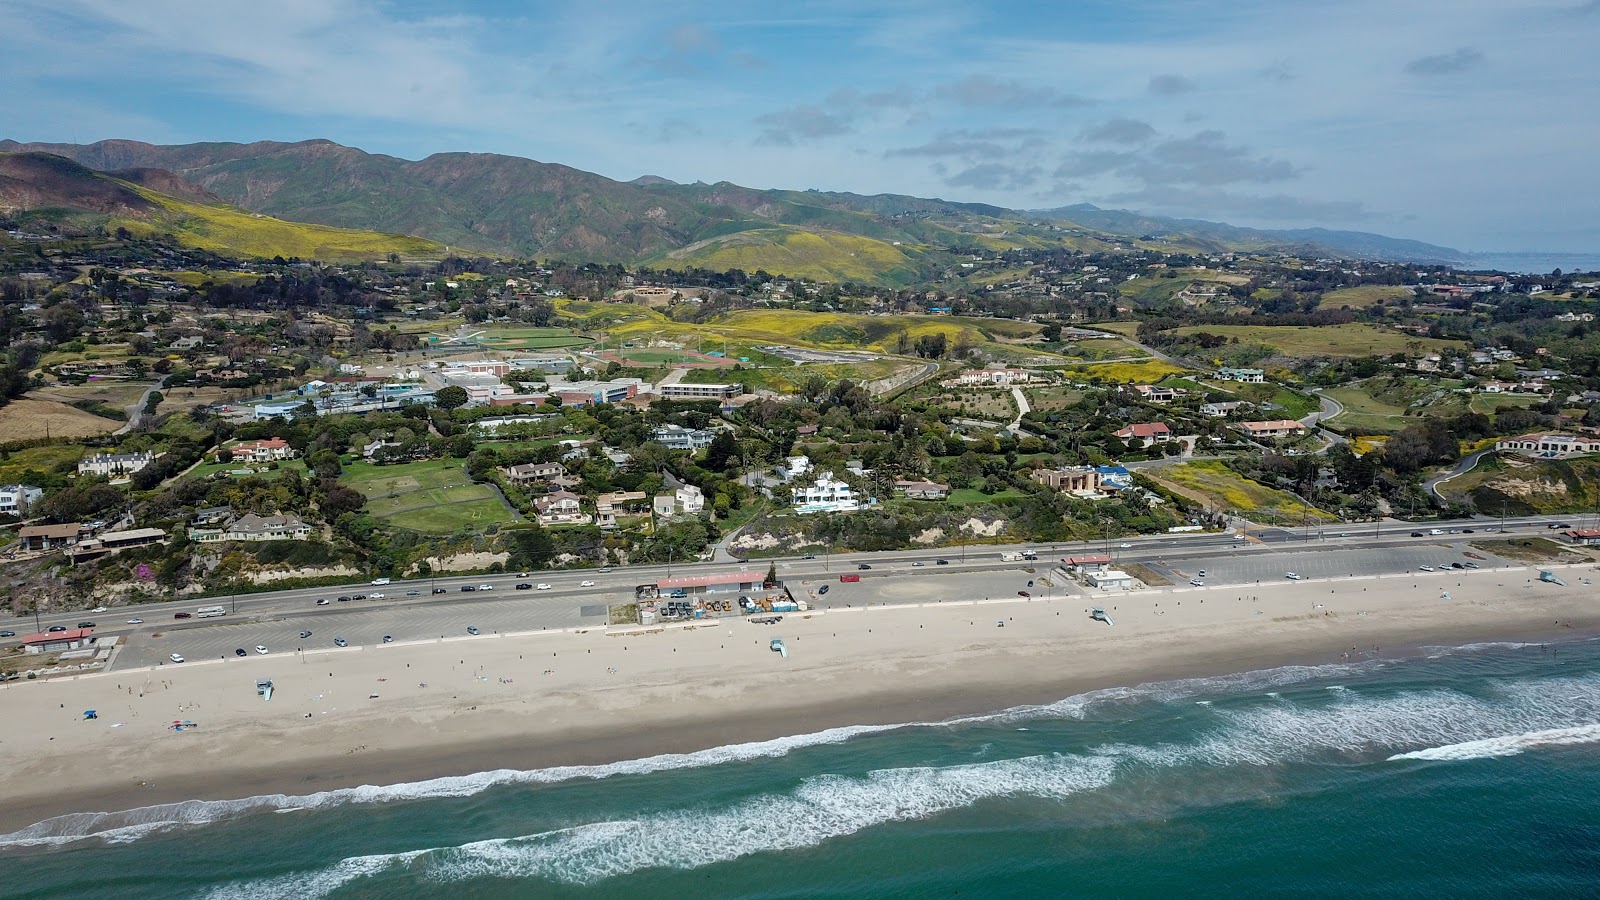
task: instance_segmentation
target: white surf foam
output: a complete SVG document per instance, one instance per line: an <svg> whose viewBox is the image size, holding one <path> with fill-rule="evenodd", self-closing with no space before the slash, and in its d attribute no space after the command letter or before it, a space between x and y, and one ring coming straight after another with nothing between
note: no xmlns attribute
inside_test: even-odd
<svg viewBox="0 0 1600 900"><path fill-rule="evenodd" d="M1552 729L1488 738L1397 754L1389 757L1389 761L1408 760L1459 761L1518 755L1528 750L1546 747L1577 745L1600 742L1600 725L1588 725L1576 727Z"/></svg>
<svg viewBox="0 0 1600 900"><path fill-rule="evenodd" d="M721 809L670 811L623 821L600 822L554 832L469 843L450 848L347 859L319 872L230 885L209 895L217 900L262 896L319 897L359 878L394 870L448 884L472 878L539 878L584 885L647 868L696 868L753 854L804 848L881 824L918 819L999 797L1063 798L1105 786L1114 778L1114 760L1065 756L1033 757L939 768L925 767L879 770L860 777L825 775L808 778L791 792L754 797Z"/></svg>

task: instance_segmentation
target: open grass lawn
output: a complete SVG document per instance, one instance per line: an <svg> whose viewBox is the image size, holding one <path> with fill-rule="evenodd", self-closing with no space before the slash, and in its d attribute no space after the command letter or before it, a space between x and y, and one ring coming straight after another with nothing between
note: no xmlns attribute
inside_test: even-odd
<svg viewBox="0 0 1600 900"><path fill-rule="evenodd" d="M1375 305L1380 301L1391 301L1413 296L1412 290L1402 286L1376 285L1363 286L1340 288L1324 293L1318 306L1334 309L1342 307L1363 308Z"/></svg>
<svg viewBox="0 0 1600 900"><path fill-rule="evenodd" d="M1336 517L1314 507L1307 510L1298 496L1245 478L1218 461L1193 461L1146 472L1150 477L1191 497L1203 498L1214 508L1236 510L1251 521L1281 524L1297 524L1303 521L1316 522L1338 521Z"/></svg>
<svg viewBox="0 0 1600 900"><path fill-rule="evenodd" d="M1475 393L1471 395L1470 406L1472 411L1490 415L1509 408L1525 408L1540 402L1545 398L1538 395L1530 394L1497 394Z"/></svg>
<svg viewBox="0 0 1600 900"><path fill-rule="evenodd" d="M508 350L517 349L536 350L590 345L593 341L566 328L558 327L542 328L494 326L478 337L480 342L495 349Z"/></svg>
<svg viewBox="0 0 1600 900"><path fill-rule="evenodd" d="M1089 327L1095 330L1109 331L1129 337L1135 337L1140 323L1136 321L1097 323Z"/></svg>
<svg viewBox="0 0 1600 900"><path fill-rule="evenodd" d="M303 478L309 478L309 472L303 460L298 459L279 462L276 469L270 468L267 463L254 464L231 462L226 464L213 462L204 463L191 470L188 477L197 478L207 478L220 473L228 474L233 477L257 477L268 480L274 480L281 477L288 471L295 471Z"/></svg>
<svg viewBox="0 0 1600 900"><path fill-rule="evenodd" d="M78 461L91 453L86 447L68 444L59 444L40 447L31 447L0 454L0 483L13 484L23 480L21 476L29 470L75 472ZM0 409L1 417L6 409Z"/></svg>
<svg viewBox="0 0 1600 900"><path fill-rule="evenodd" d="M1208 325L1180 327L1174 330L1176 334L1187 335L1203 332L1237 339L1242 343L1255 343L1275 348L1280 355L1288 357L1348 357L1429 352L1448 347L1465 347L1464 342L1426 338L1400 332L1388 331L1370 325L1352 323L1322 327L1300 326Z"/></svg>
<svg viewBox="0 0 1600 900"><path fill-rule="evenodd" d="M156 383L145 381L128 381L107 379L91 381L80 385L65 384L49 386L30 392L29 396L36 399L51 400L67 403L86 401L120 409L138 400L142 393Z"/></svg>
<svg viewBox="0 0 1600 900"><path fill-rule="evenodd" d="M518 517L504 506L491 488L473 483L468 479L460 462L455 460L427 460L412 463L380 466L362 462L347 465L342 480L368 497L367 512L390 525L421 532L448 533L463 528L480 528L490 525L504 525L517 521Z"/></svg>
<svg viewBox="0 0 1600 900"><path fill-rule="evenodd" d="M87 346L82 351L60 350L52 350L41 357L39 363L40 368L71 362L114 362L119 363L126 360L132 353L127 343L105 343Z"/></svg>
<svg viewBox="0 0 1600 900"><path fill-rule="evenodd" d="M950 491L947 502L951 505L968 505L989 503L1006 500L1022 499L1028 495L1012 487L995 494L985 494L977 489L963 488Z"/></svg>
<svg viewBox="0 0 1600 900"><path fill-rule="evenodd" d="M1082 400L1083 393L1078 390L1061 386L1052 386L1043 388L1024 388L1024 392L1033 410L1044 411L1058 410L1075 405Z"/></svg>
<svg viewBox="0 0 1600 900"><path fill-rule="evenodd" d="M1406 407L1398 406L1373 397L1357 385L1326 389L1322 392L1344 406L1344 412L1327 422L1330 426L1349 432L1359 432L1363 434L1392 434L1417 421L1415 417L1406 416Z"/></svg>
<svg viewBox="0 0 1600 900"><path fill-rule="evenodd" d="M117 430L123 423L72 407L62 403L48 400L23 398L13 400L0 409L0 441L19 441L43 438L74 438L105 434ZM83 455L82 448L78 448L79 456Z"/></svg>

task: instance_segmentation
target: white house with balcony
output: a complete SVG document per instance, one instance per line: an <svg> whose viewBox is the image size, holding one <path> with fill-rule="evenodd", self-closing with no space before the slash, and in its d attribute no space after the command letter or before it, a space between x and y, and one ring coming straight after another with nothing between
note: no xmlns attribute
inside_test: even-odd
<svg viewBox="0 0 1600 900"><path fill-rule="evenodd" d="M849 485L834 478L830 470L821 473L813 484L792 488L792 499L797 514L852 512L860 509L859 501Z"/></svg>
<svg viewBox="0 0 1600 900"><path fill-rule="evenodd" d="M0 485L0 514L20 517L26 515L30 508L44 498L46 492L38 487L20 484Z"/></svg>

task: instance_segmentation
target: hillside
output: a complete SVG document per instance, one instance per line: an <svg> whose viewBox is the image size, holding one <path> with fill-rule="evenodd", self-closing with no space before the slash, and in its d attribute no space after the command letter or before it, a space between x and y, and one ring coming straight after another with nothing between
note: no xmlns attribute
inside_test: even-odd
<svg viewBox="0 0 1600 900"><path fill-rule="evenodd" d="M80 231L122 228L137 236L170 235L180 244L243 257L293 257L338 260L382 258L393 252L409 258L441 256L444 248L428 240L407 236L289 222L226 205L213 195L167 171L141 167L125 172L132 180L114 177L68 159L42 152L0 153L0 210L28 221L46 221ZM182 195L163 192L160 188L169 188Z"/></svg>
<svg viewBox="0 0 1600 900"><path fill-rule="evenodd" d="M951 262L936 255L950 248L1067 247L1093 251L1128 241L1159 244L1164 249L1204 252L1315 248L1320 252L1414 258L1455 257L1454 251L1372 235L1341 232L1265 232L1194 220L1174 220L1082 206L1025 214L990 205L886 194L754 189L725 182L684 184L649 175L624 183L566 166L495 154L442 152L414 162L324 141L167 145L113 139L89 145L0 142L0 149L54 152L97 170L159 169L243 209L288 220L425 237L460 252L633 264L735 266L793 276L898 282L915 269ZM841 237L863 238L897 248L897 252L836 252ZM923 245L917 262L907 268L905 247Z"/></svg>

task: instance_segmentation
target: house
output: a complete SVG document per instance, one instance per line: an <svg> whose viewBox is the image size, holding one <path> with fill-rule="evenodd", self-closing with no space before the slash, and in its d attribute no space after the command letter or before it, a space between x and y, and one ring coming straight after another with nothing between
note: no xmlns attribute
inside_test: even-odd
<svg viewBox="0 0 1600 900"><path fill-rule="evenodd" d="M597 496L597 502L610 504L614 507L624 511L631 510L640 503L648 499L648 495L643 492L615 491Z"/></svg>
<svg viewBox="0 0 1600 900"><path fill-rule="evenodd" d="M43 489L33 486L20 484L0 485L0 515L24 517L33 506L44 498L45 493Z"/></svg>
<svg viewBox="0 0 1600 900"><path fill-rule="evenodd" d="M796 435L802 437L815 435L818 431L818 426L814 424L807 424L796 427Z"/></svg>
<svg viewBox="0 0 1600 900"><path fill-rule="evenodd" d="M787 457L785 469L780 473L787 481L804 475L811 469L811 463L808 457L802 456Z"/></svg>
<svg viewBox="0 0 1600 900"><path fill-rule="evenodd" d="M1247 383L1265 383L1265 370L1252 368L1237 368L1225 367L1218 370L1217 376L1220 380Z"/></svg>
<svg viewBox="0 0 1600 900"><path fill-rule="evenodd" d="M592 518L581 510L581 497L568 491L562 490L547 495L534 501L537 518L541 525L591 524Z"/></svg>
<svg viewBox="0 0 1600 900"><path fill-rule="evenodd" d="M1099 494L1103 477L1095 468L1085 466L1035 470L1032 474L1032 481L1062 492L1080 494Z"/></svg>
<svg viewBox="0 0 1600 900"><path fill-rule="evenodd" d="M169 349L180 351L192 350L203 346L205 342L203 336L197 335L191 335L174 340L169 345Z"/></svg>
<svg viewBox="0 0 1600 900"><path fill-rule="evenodd" d="M294 514L262 516L251 513L239 517L222 534L219 540L232 541L304 540L310 537L313 529Z"/></svg>
<svg viewBox="0 0 1600 900"><path fill-rule="evenodd" d="M1199 409L1202 414L1214 417L1222 417L1253 407L1248 401L1218 401L1204 403Z"/></svg>
<svg viewBox="0 0 1600 900"><path fill-rule="evenodd" d="M1021 383L1027 383L1033 380L1032 372L1019 368L1002 368L996 369L965 370L957 377L956 383L960 385L981 385L1004 386Z"/></svg>
<svg viewBox="0 0 1600 900"><path fill-rule="evenodd" d="M834 479L831 470L821 473L812 485L792 488L792 501L798 514L851 512L860 509L859 501L846 483Z"/></svg>
<svg viewBox="0 0 1600 900"><path fill-rule="evenodd" d="M1168 440L1172 434L1171 430L1164 422L1133 424L1112 433L1117 437L1124 440L1141 439L1148 443L1152 443Z"/></svg>
<svg viewBox="0 0 1600 900"><path fill-rule="evenodd" d="M362 454L364 459L371 461L387 448L398 448L401 446L400 442L394 441L388 441L378 437L366 445L362 449Z"/></svg>
<svg viewBox="0 0 1600 900"><path fill-rule="evenodd" d="M94 537L84 537L76 544L65 551L76 560L102 555L133 547L167 542L168 535L163 529L149 527L104 533Z"/></svg>
<svg viewBox="0 0 1600 900"><path fill-rule="evenodd" d="M1266 421L1244 422L1239 424L1239 428L1252 438L1278 438L1300 436L1307 432L1306 425L1296 420L1270 420Z"/></svg>
<svg viewBox="0 0 1600 900"><path fill-rule="evenodd" d="M653 496L652 505L652 512L655 517L663 520L672 518L676 513L675 495L670 494Z"/></svg>
<svg viewBox="0 0 1600 900"><path fill-rule="evenodd" d="M565 474L565 468L558 463L532 463L501 467L500 471L511 481L515 483L523 483L547 480Z"/></svg>
<svg viewBox="0 0 1600 900"><path fill-rule="evenodd" d="M744 393L742 384L694 384L679 382L679 383L658 385L657 392L663 399L698 400L722 400L740 396Z"/></svg>
<svg viewBox="0 0 1600 900"><path fill-rule="evenodd" d="M703 511L705 503L704 495L700 488L694 485L685 484L676 490L674 496L677 509L686 514L697 514Z"/></svg>
<svg viewBox="0 0 1600 900"><path fill-rule="evenodd" d="M1534 433L1498 440L1495 446L1496 452L1514 452L1526 456L1542 459L1561 459L1577 455L1600 452L1600 437L1588 436L1578 436L1562 433Z"/></svg>
<svg viewBox="0 0 1600 900"><path fill-rule="evenodd" d="M894 486L896 491L901 493L909 499L932 500L943 500L947 498L949 493L949 486L925 480L897 480Z"/></svg>
<svg viewBox="0 0 1600 900"><path fill-rule="evenodd" d="M297 454L285 439L274 437L270 439L241 443L225 449L231 451L233 462L255 462L259 463L292 459ZM218 456L224 451L218 450Z"/></svg>
<svg viewBox="0 0 1600 900"><path fill-rule="evenodd" d="M225 524L232 519L232 511L230 506L220 506L222 507L205 508L197 510L192 517L192 524L196 526L208 526Z"/></svg>
<svg viewBox="0 0 1600 900"><path fill-rule="evenodd" d="M1131 590L1133 583L1132 575L1120 570L1106 568L1085 573L1085 580L1092 587L1110 590Z"/></svg>
<svg viewBox="0 0 1600 900"><path fill-rule="evenodd" d="M1133 385L1134 390L1140 395L1140 399L1146 402L1156 404L1164 404L1169 403L1185 392L1172 388L1146 384Z"/></svg>
<svg viewBox="0 0 1600 900"><path fill-rule="evenodd" d="M708 448L715 437L714 432L704 429L692 429L674 424L667 424L654 429L652 437L656 441L669 449L693 451Z"/></svg>
<svg viewBox="0 0 1600 900"><path fill-rule="evenodd" d="M77 543L84 531L83 526L77 523L68 524L29 526L21 528L18 532L19 541L25 550L34 551L44 551L69 547Z"/></svg>
<svg viewBox="0 0 1600 900"><path fill-rule="evenodd" d="M597 501L596 507L595 524L604 530L614 530L617 526L614 504L604 501Z"/></svg>
<svg viewBox="0 0 1600 900"><path fill-rule="evenodd" d="M154 454L148 451L139 451L121 454L98 454L79 461L77 473L102 476L110 478L134 474L147 466L155 459Z"/></svg>

